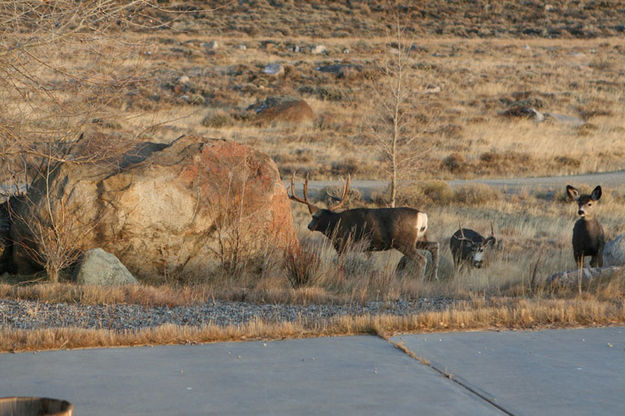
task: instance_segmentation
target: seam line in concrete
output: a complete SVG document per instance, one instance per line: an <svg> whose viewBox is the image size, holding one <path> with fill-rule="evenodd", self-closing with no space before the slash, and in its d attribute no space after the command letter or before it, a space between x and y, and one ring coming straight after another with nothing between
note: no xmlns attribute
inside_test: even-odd
<svg viewBox="0 0 625 416"><path fill-rule="evenodd" d="M440 369L425 359L416 355L416 354L401 343L396 343L387 338L383 338L396 348L412 358L418 361L422 364L430 368L445 378L455 383L470 393L476 396L505 414L509 416L515 416L515 414L506 409L470 386L453 377L453 375L445 371Z"/></svg>

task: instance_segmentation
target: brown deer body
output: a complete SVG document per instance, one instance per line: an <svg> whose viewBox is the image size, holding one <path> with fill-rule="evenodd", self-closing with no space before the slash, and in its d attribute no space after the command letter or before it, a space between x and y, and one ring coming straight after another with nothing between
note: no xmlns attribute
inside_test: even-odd
<svg viewBox="0 0 625 416"><path fill-rule="evenodd" d="M339 203L330 209L322 209L308 201L307 193L308 177L304 185L304 200L295 196L294 185L294 179L291 180L291 199L307 205L312 218L307 228L312 231L319 231L331 240L337 252L342 253L349 242L368 242L367 251L381 251L396 249L420 265L420 269L425 272L426 258L417 251L421 249L431 251L434 268L433 277L437 280L438 251L439 247L437 242L427 242L426 233L428 225L428 218L426 214L415 209L406 207L398 208L364 208L350 209L339 212L333 211L344 203L349 189L349 176Z"/></svg>
<svg viewBox="0 0 625 416"><path fill-rule="evenodd" d="M573 229L572 241L574 258L578 266L583 267L583 261L585 256L591 256L590 267L603 267L603 251L605 244L605 238L603 228L593 214L595 202L600 199L602 191L600 186L595 187L591 194L580 194L578 190L568 184L566 188L568 196L578 204L578 213L581 217L576 222Z"/></svg>

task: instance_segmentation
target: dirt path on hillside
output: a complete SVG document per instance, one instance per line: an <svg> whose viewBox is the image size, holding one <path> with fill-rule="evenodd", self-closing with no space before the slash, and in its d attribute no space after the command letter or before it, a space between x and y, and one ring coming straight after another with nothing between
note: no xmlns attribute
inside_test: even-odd
<svg viewBox="0 0 625 416"><path fill-rule="evenodd" d="M524 189L531 191L539 190L556 192L560 190L564 191L564 187L568 184L578 187L593 187L597 185L611 189L625 185L625 170L618 171L564 176L538 177L506 178L459 180L451 180L445 181L452 187L458 187L470 184L482 183L505 192L516 193ZM364 199L370 200L373 193L381 193L387 188L387 182L376 180L352 180L351 187L360 191ZM318 195L321 190L328 186L339 186L343 183L339 181L309 181L309 193L311 197ZM301 197L302 181L296 183L296 190Z"/></svg>

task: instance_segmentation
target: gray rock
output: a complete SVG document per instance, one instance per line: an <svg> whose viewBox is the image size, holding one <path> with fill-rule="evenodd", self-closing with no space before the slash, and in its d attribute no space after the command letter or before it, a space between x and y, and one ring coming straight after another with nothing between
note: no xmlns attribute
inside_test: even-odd
<svg viewBox="0 0 625 416"><path fill-rule="evenodd" d="M552 120L562 124L566 124L577 127L585 124L585 121L573 116L565 115L554 113L545 113L544 115L545 119Z"/></svg>
<svg viewBox="0 0 625 416"><path fill-rule="evenodd" d="M531 107L521 106L514 106L500 113L502 115L506 117L521 118L525 118L532 119L537 122L541 122L544 121L545 117L542 113Z"/></svg>
<svg viewBox="0 0 625 416"><path fill-rule="evenodd" d="M584 288L590 283L602 278L608 278L619 272L623 272L622 268L611 266L612 267L594 268L585 268L581 269L581 272L578 270L555 273L546 279L547 284L564 286L574 288L579 284L579 280L581 277L581 283Z"/></svg>
<svg viewBox="0 0 625 416"><path fill-rule="evenodd" d="M603 253L604 261L604 265L609 266L618 266L625 265L625 234L621 234L612 240L606 243Z"/></svg>
<svg viewBox="0 0 625 416"><path fill-rule="evenodd" d="M272 63L274 64L269 64L265 66L264 71L265 74L271 75L278 76L284 73L284 66L280 64L276 63Z"/></svg>
<svg viewBox="0 0 625 416"><path fill-rule="evenodd" d="M327 52L327 48L323 45L320 44L320 45L313 46L311 49L311 53L314 54L322 54Z"/></svg>
<svg viewBox="0 0 625 416"><path fill-rule="evenodd" d="M203 43L202 42L202 47L208 52L215 52L219 47L219 43L215 40L211 40L211 41Z"/></svg>
<svg viewBox="0 0 625 416"><path fill-rule="evenodd" d="M103 286L134 284L139 283L134 277L115 255L107 252L100 248L95 248L85 252L76 273L76 282L80 284L87 284Z"/></svg>

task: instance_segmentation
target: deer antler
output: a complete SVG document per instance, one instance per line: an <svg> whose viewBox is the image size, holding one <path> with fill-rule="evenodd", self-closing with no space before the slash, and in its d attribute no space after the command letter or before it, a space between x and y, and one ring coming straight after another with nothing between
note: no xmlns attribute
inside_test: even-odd
<svg viewBox="0 0 625 416"><path fill-rule="evenodd" d="M491 236L494 236L494 232L493 223L492 221L490 222Z"/></svg>
<svg viewBox="0 0 625 416"><path fill-rule="evenodd" d="M472 240L468 238L465 237L463 230L462 224L459 221L459 230L461 234L461 238L459 238L455 237L460 241L468 241L472 243Z"/></svg>
<svg viewBox="0 0 625 416"><path fill-rule="evenodd" d="M332 206L331 209L334 210L338 209L340 207L346 202L349 191L350 184L351 180L351 176L349 175L348 174L344 187L341 198L337 198L333 196L330 197L335 200L339 201L338 204Z"/></svg>
<svg viewBox="0 0 625 416"><path fill-rule="evenodd" d="M309 175L307 172L303 188L304 195L304 199L298 198L295 193L295 187L294 183L295 177L295 171L291 178L290 189L291 193L288 195L290 199L303 204L306 204L311 214L318 209L316 205L313 204L308 201L308 187Z"/></svg>

